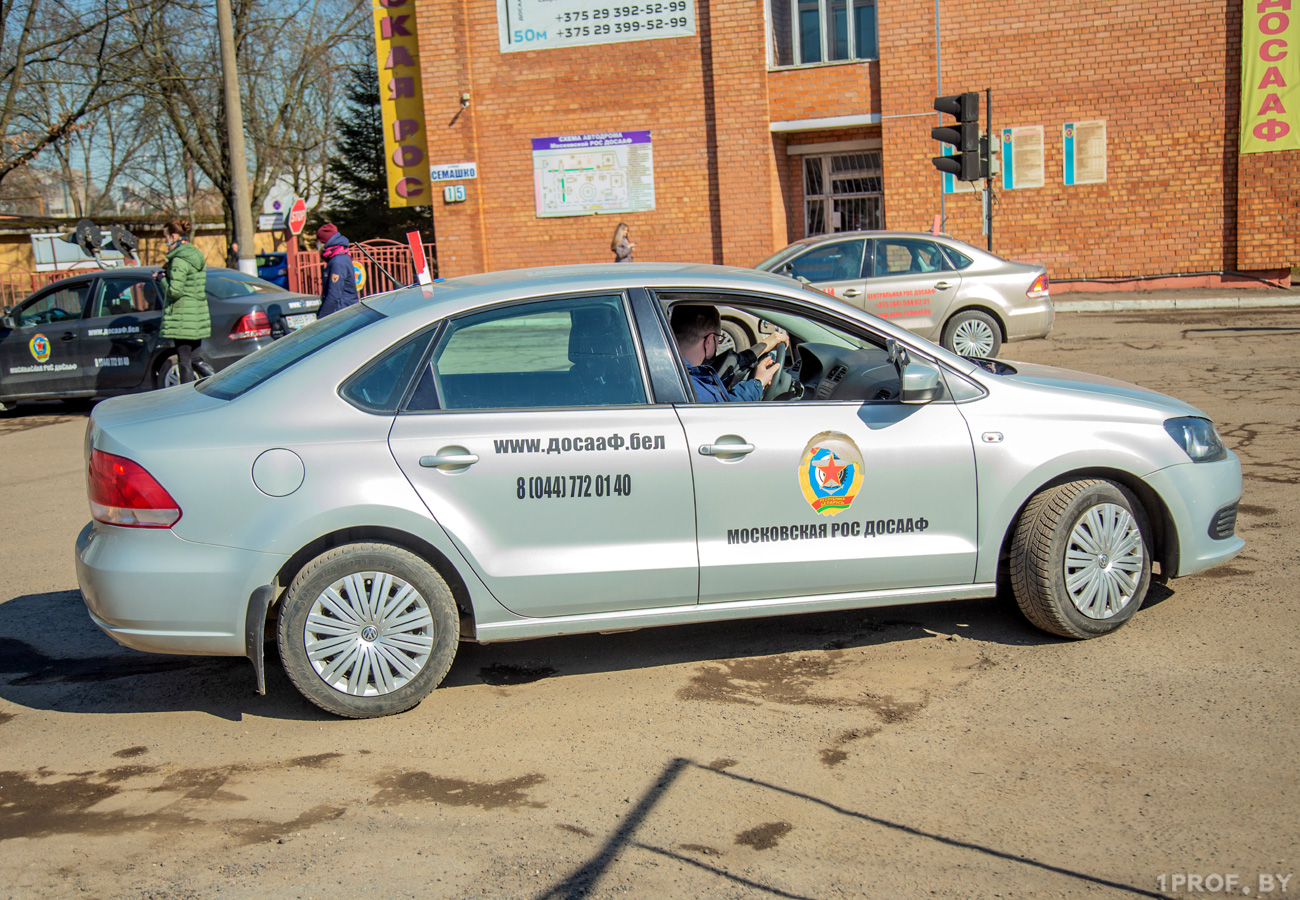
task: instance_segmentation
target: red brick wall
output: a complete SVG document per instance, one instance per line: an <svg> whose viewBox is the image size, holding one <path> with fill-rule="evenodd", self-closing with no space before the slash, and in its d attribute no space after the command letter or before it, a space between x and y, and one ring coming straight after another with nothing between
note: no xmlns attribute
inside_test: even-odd
<svg viewBox="0 0 1300 900"><path fill-rule="evenodd" d="M783 212L768 123L764 34L760 0L697 3L697 36L527 52L500 53L496 28L496 4L490 0L471 0L450 6L417 0L431 163L478 162L479 175L464 204L444 205L438 184L434 212L441 273L449 275L536 265L611 261L610 236L619 220L628 221L638 261L686 261L749 264L768 250ZM627 215L538 218L534 202L531 139L566 134L649 129L652 139L656 209ZM453 122L462 89L472 92L471 106Z"/></svg>
<svg viewBox="0 0 1300 900"><path fill-rule="evenodd" d="M993 3L973 1L941 7L943 94L993 88L994 131L1020 125L1043 125L1045 187L1003 192L996 179L995 253L1043 263L1055 278L1100 277L1245 268L1272 269L1297 262L1296 154L1269 154L1275 161L1236 160L1241 8L1234 0L1124 0ZM929 108L934 92L934 4L929 0L910 0L880 7L887 216L894 225L938 212L938 177L928 162L937 147L927 132L940 118L890 118ZM1106 119L1108 134L1108 179L1103 185L1063 185L1061 124L1080 119ZM982 247L979 200L970 194L947 197L947 231Z"/></svg>
<svg viewBox="0 0 1300 900"><path fill-rule="evenodd" d="M893 228L923 228L945 204L948 232L983 247L980 202L975 194L941 196L930 129L943 120L930 106L937 91L934 0L896 0L878 5L881 61L767 71L762 0L696 0L697 35L691 37L507 54L499 53L494 0L467 0L452 5L417 0L431 162L438 164L477 161L480 175L464 204L443 205L438 184L434 208L440 265L445 275L529 265L610 260L609 236L620 217L536 218L530 138L574 133L649 130L653 138L656 210L627 215L639 259L751 264L802 233L802 191L797 162L785 154L787 144L882 137L886 224ZM1237 0L1060 0L1055 3L946 0L941 6L942 93L992 88L995 135L1005 126L1042 125L1045 139L1044 188L996 192L994 250L1003 256L1044 262L1055 279L1284 267L1300 263L1299 153L1271 153L1236 159L1241 15ZM1104 118L1108 131L1108 181L1067 187L1062 182L1062 123ZM769 122L868 114L879 114L881 126L809 133L770 133ZM471 92L471 106L457 117L461 91Z"/></svg>
<svg viewBox="0 0 1300 900"><path fill-rule="evenodd" d="M878 64L874 62L859 62L776 70L767 74L772 121L792 121L815 118L864 115L878 112L880 103L880 84Z"/></svg>

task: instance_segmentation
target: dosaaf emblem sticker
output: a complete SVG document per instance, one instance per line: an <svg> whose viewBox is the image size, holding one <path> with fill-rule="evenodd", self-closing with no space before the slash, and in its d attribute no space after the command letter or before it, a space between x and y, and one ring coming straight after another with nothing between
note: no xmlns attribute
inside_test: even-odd
<svg viewBox="0 0 1300 900"><path fill-rule="evenodd" d="M51 353L51 346L49 340L43 335L37 334L29 341L29 349L35 360L39 363L45 363L50 359Z"/></svg>
<svg viewBox="0 0 1300 900"><path fill-rule="evenodd" d="M812 509L822 515L831 516L850 508L862 485L864 474L864 463L859 448L850 436L836 431L826 431L816 435L806 445L801 459L798 473L801 490Z"/></svg>

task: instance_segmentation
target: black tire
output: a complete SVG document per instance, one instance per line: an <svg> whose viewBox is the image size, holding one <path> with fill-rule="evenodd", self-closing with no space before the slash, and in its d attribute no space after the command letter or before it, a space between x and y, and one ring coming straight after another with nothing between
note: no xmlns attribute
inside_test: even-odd
<svg viewBox="0 0 1300 900"><path fill-rule="evenodd" d="M1002 334L1001 327L993 316L979 310L964 310L951 318L945 326L942 335L942 346L957 355L981 358L996 358L1002 345Z"/></svg>
<svg viewBox="0 0 1300 900"><path fill-rule="evenodd" d="M743 326L733 321L724 319L721 323L721 330L725 337L719 344L717 354L721 354L727 350L733 350L738 353L752 346L754 339ZM729 340L731 346L727 346Z"/></svg>
<svg viewBox="0 0 1300 900"><path fill-rule="evenodd" d="M1117 630L1135 614L1144 601L1151 577L1150 529L1143 507L1126 488L1106 480L1081 480L1043 490L1029 500L1015 529L1010 554L1011 583L1018 606L1031 623L1049 633L1076 639L1093 638Z"/></svg>
<svg viewBox="0 0 1300 900"><path fill-rule="evenodd" d="M277 641L284 669L297 689L312 702L331 713L348 718L368 718L394 714L414 707L440 684L454 660L459 638L459 622L454 600L444 579L423 559L404 549L384 543L354 543L333 548L311 561L295 577L279 608ZM379 602L380 615L375 615L373 603ZM370 594L378 586L381 596ZM383 609L396 600L398 605Z"/></svg>

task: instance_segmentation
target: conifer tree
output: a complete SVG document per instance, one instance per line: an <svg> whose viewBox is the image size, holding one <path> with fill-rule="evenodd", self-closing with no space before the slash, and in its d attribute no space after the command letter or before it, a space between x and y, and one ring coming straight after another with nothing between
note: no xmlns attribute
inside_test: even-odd
<svg viewBox="0 0 1300 900"><path fill-rule="evenodd" d="M332 222L353 242L382 238L404 242L408 231L419 230L427 245L434 239L431 207L389 208L383 127L377 72L373 66L355 66L350 68L347 86L347 110L336 122L337 134L334 148L329 157L328 180L322 212L323 219Z"/></svg>

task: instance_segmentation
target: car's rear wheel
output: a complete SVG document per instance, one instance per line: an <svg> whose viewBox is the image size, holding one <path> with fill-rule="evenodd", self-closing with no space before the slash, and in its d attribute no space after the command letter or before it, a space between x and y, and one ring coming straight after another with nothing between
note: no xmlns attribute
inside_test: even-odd
<svg viewBox="0 0 1300 900"><path fill-rule="evenodd" d="M1002 341L1001 330L995 319L987 313L977 310L965 310L954 316L945 326L942 337L942 346L958 355L981 358L995 358L1000 350Z"/></svg>
<svg viewBox="0 0 1300 900"><path fill-rule="evenodd" d="M284 668L297 689L312 702L335 715L356 718L384 716L410 709L435 689L449 670L458 645L459 625L454 599L444 579L426 562L406 549L383 543L357 543L340 546L318 556L300 571L284 597L278 618L278 644Z"/></svg>
<svg viewBox="0 0 1300 900"><path fill-rule="evenodd" d="M1122 486L1106 480L1080 480L1040 491L1028 502L1016 527L1009 556L1013 592L1020 609L1033 624L1049 633L1072 638L1091 638L1114 631L1130 619L1141 606L1150 583L1151 557L1146 516L1136 498Z"/></svg>
<svg viewBox="0 0 1300 900"><path fill-rule="evenodd" d="M172 387L180 384L178 361L176 355L171 355L164 360L156 375L156 384L158 388ZM194 358L193 363L196 378L201 378L214 374L214 370L211 365L201 358Z"/></svg>

